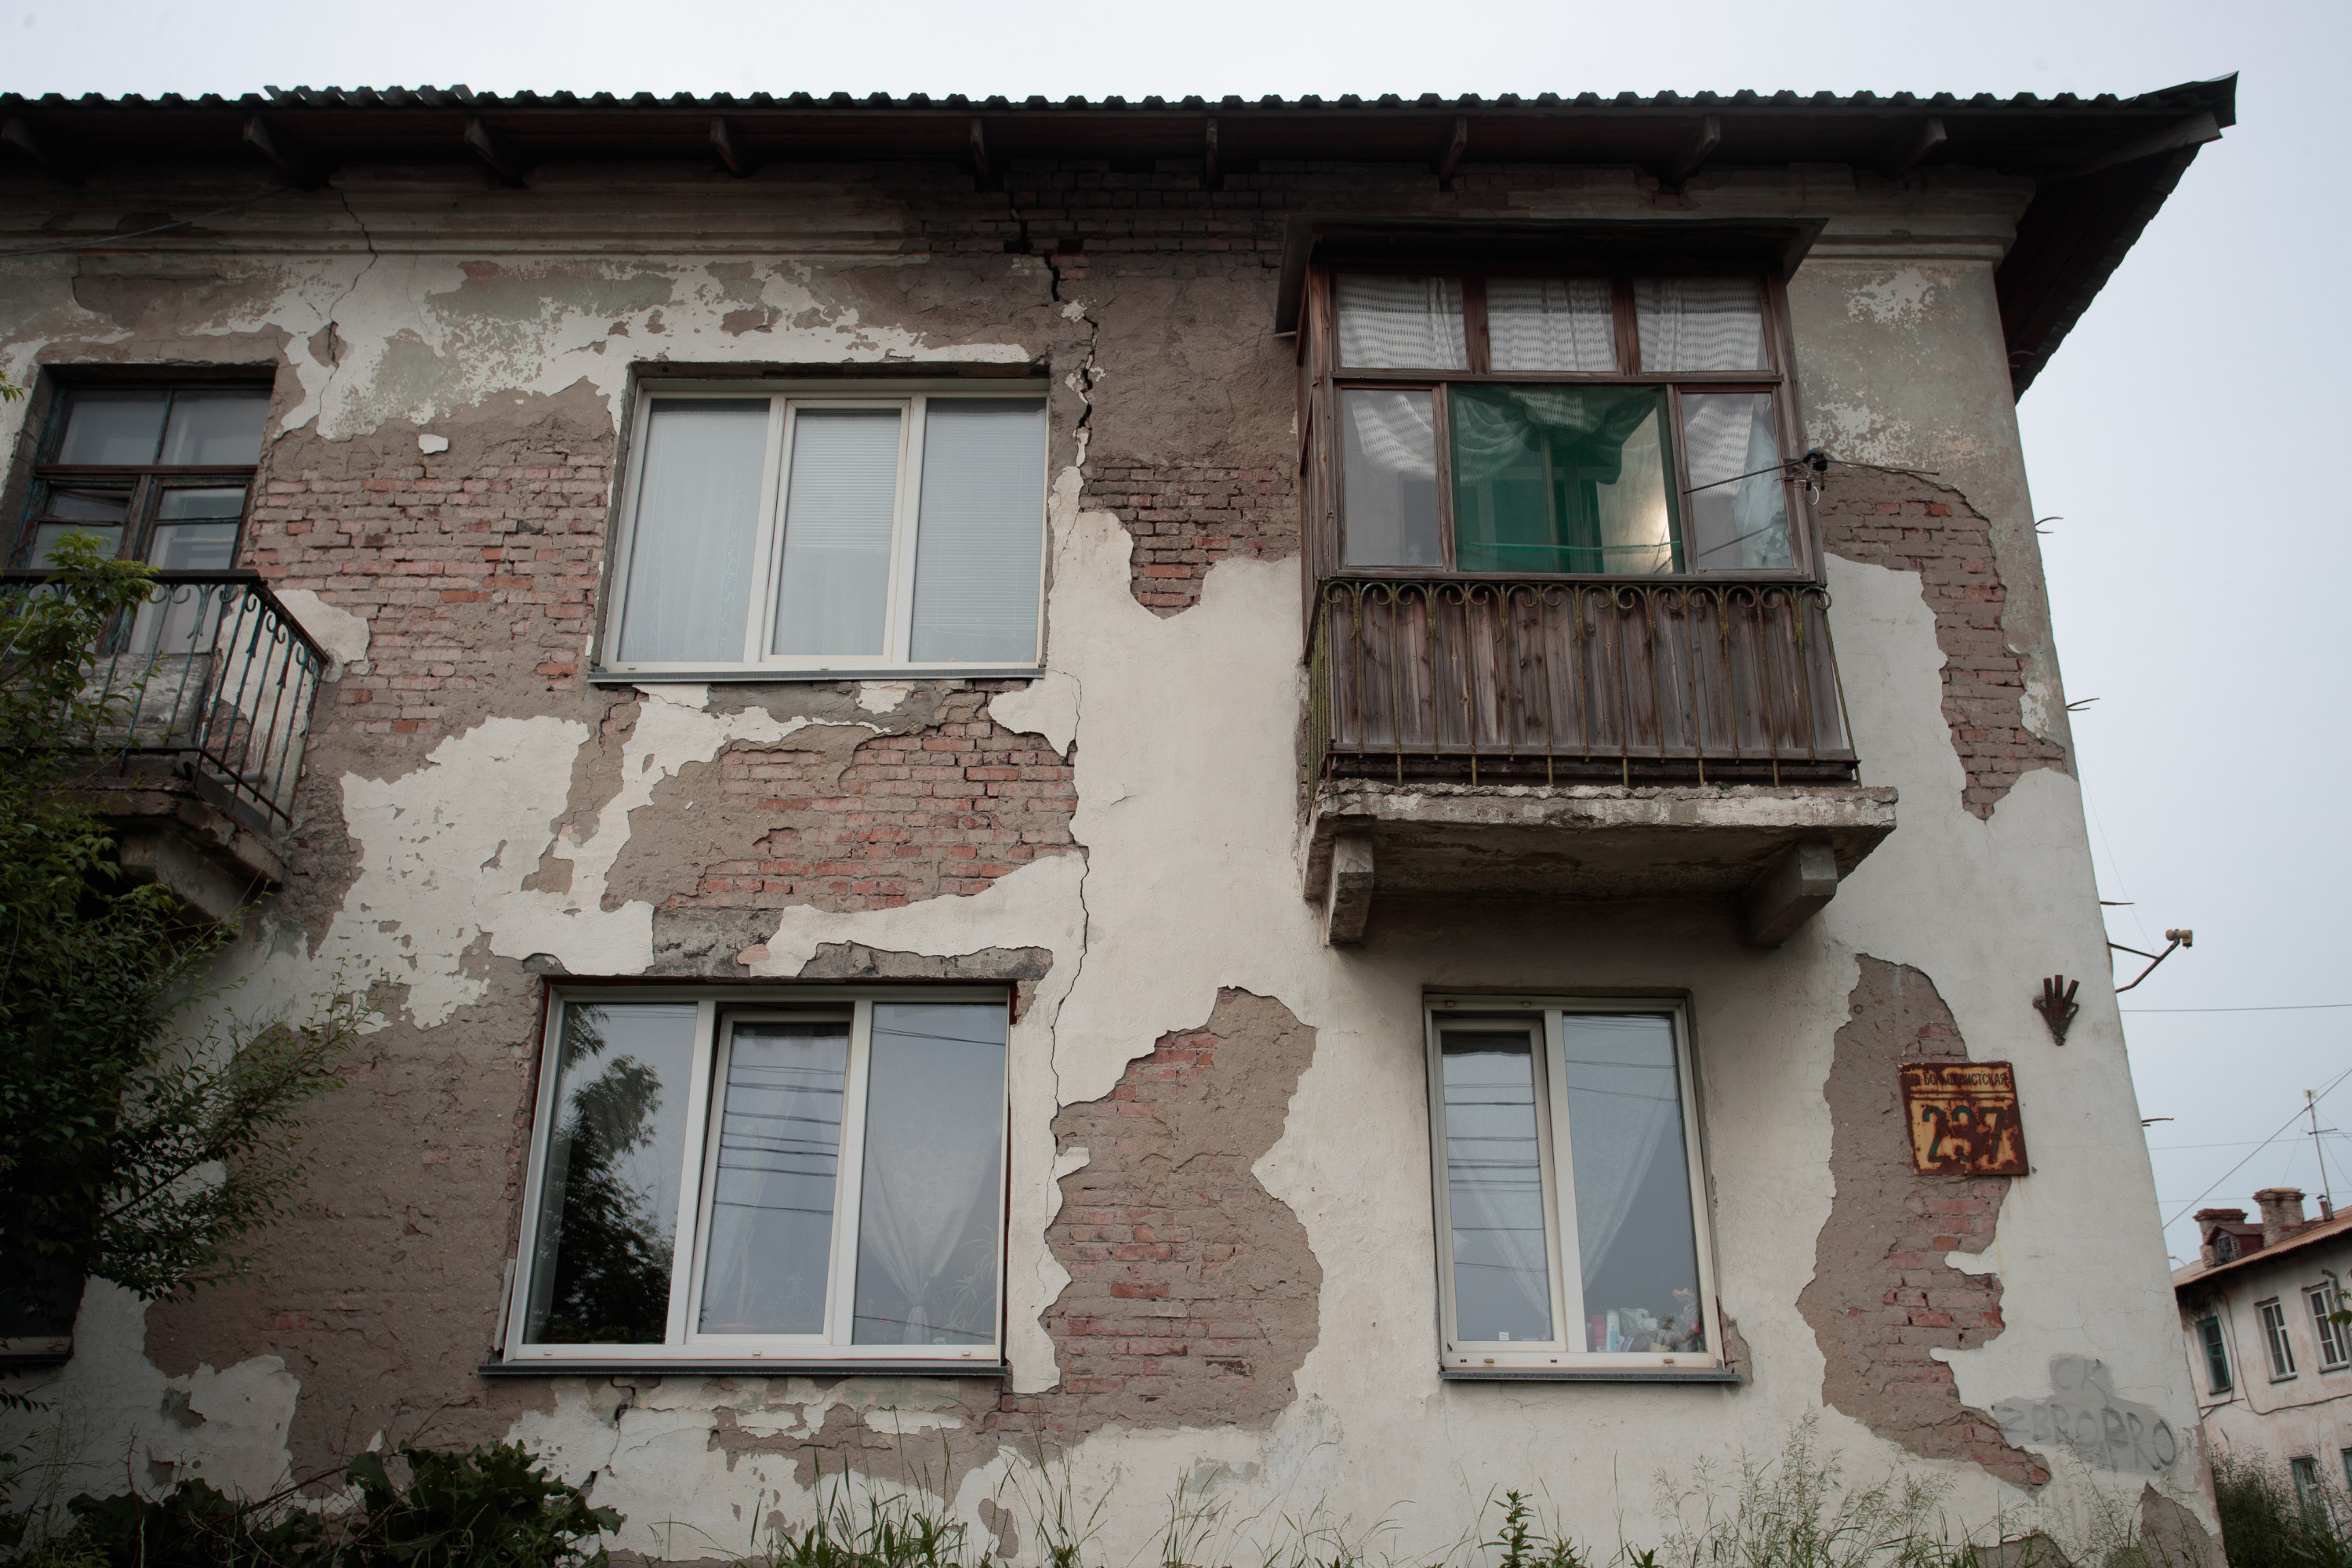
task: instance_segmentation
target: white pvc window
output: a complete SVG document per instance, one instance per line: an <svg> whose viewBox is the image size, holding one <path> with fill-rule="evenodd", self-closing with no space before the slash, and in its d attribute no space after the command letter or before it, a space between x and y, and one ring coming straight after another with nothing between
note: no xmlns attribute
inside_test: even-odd
<svg viewBox="0 0 2352 1568"><path fill-rule="evenodd" d="M1446 1369L1706 1368L1721 1366L1686 1023L1677 1004L1439 996L1426 1010L1444 1365Z"/></svg>
<svg viewBox="0 0 2352 1568"><path fill-rule="evenodd" d="M994 1362L1000 1359L1008 1000L1003 992L841 991L745 999L634 990L561 994L551 1009L526 1204L527 1221L506 1341L510 1361Z"/></svg>
<svg viewBox="0 0 2352 1568"><path fill-rule="evenodd" d="M629 674L1033 668L1039 658L1044 537L1046 406L1040 393L956 389L886 396L839 393L671 391L653 387L639 401L603 668Z"/></svg>

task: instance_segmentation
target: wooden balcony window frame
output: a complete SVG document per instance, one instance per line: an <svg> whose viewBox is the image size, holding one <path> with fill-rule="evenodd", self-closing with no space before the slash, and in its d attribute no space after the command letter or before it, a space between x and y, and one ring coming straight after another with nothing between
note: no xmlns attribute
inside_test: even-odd
<svg viewBox="0 0 2352 1568"><path fill-rule="evenodd" d="M5 561L13 569L30 565L40 527L48 522L68 523L86 521L48 516L47 501L58 487L81 485L125 492L125 518L115 558L143 561L151 544L163 495L173 489L245 489L232 560L242 560L255 499L258 465L66 465L52 460L63 442L74 399L86 393L138 392L185 393L232 392L269 394L270 383L254 377L215 377L198 380L75 380L58 386L47 410L16 528Z"/></svg>
<svg viewBox="0 0 2352 1568"><path fill-rule="evenodd" d="M1689 393L1770 393L1781 457L1791 459L1806 449L1795 396L1793 347L1784 282L1771 271L1738 266L1599 267L1365 262L1318 263L1308 268L1301 328L1299 426L1310 600L1318 581L1333 576L1507 578L1514 580L1816 583L1821 580L1815 522L1804 485L1782 479L1790 527L1790 568L1769 570L1744 568L1649 574L1465 573L1455 569L1449 430L1445 404L1448 384L1596 385L1664 388L1668 399L1677 551L1684 547L1690 483L1680 401ZM1443 563L1437 566L1344 565L1344 465L1337 447L1340 393L1359 388L1432 392L1435 414L1436 488ZM1485 297L1489 278L1607 278L1612 285L1617 373L1498 372L1492 368ZM1768 369L1759 371L1643 372L1633 289L1636 278L1699 276L1752 278L1759 290ZM1454 279L1461 283L1469 369L1374 369L1339 364L1335 279L1341 273Z"/></svg>

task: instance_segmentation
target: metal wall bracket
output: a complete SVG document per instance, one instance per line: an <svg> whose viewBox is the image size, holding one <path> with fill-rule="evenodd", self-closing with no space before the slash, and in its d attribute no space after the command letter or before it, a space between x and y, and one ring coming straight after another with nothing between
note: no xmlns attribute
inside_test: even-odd
<svg viewBox="0 0 2352 1568"><path fill-rule="evenodd" d="M2074 998L2081 984L2079 980L2068 983L2063 973L2043 979L2042 996L2032 1004L2042 1016L2055 1044L2063 1047L2070 1026L2081 1010Z"/></svg>

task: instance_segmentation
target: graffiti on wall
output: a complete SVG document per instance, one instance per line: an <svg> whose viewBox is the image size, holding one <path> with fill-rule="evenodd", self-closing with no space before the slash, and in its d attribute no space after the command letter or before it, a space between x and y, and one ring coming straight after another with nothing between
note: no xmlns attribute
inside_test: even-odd
<svg viewBox="0 0 2352 1568"><path fill-rule="evenodd" d="M2051 1359L2052 1394L2044 1398L2005 1398L1990 1407L2007 1439L2019 1446L2046 1448L2062 1444L2095 1467L2126 1473L2168 1475L2181 1458L2182 1446L2171 1425L2151 1407L2117 1397L2111 1374L2099 1359L2064 1354Z"/></svg>

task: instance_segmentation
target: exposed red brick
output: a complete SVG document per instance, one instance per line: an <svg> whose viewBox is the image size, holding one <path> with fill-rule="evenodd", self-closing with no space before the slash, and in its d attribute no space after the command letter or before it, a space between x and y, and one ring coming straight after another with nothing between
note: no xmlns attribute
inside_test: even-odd
<svg viewBox="0 0 2352 1568"><path fill-rule="evenodd" d="M1988 521L1958 492L1910 475L1856 468L1835 469L1817 508L1823 546L1845 559L1920 574L1922 595L1935 616L1938 645L1945 656L1943 707L1956 752L1967 773L1962 804L1974 815L1986 819L2023 773L2038 767L2067 767L2065 749L2025 727L2022 707L2028 657L2013 648L2001 623L2009 595L1999 571Z"/></svg>

